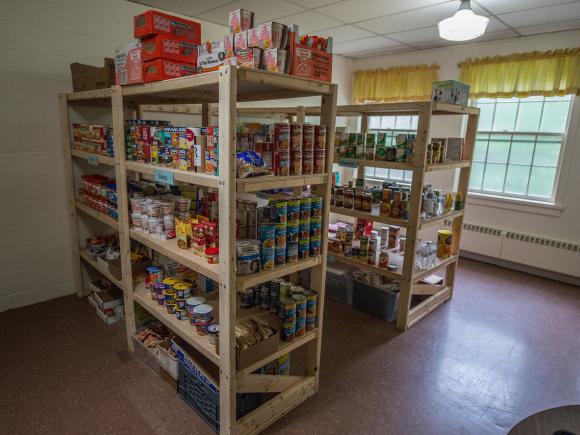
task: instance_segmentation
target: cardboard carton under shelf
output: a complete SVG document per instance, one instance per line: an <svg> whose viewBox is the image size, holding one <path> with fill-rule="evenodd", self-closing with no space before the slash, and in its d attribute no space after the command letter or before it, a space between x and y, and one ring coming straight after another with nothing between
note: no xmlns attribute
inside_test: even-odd
<svg viewBox="0 0 580 435"><path fill-rule="evenodd" d="M242 370L250 366L260 360L277 351L279 346L279 330L276 333L267 339L260 342L252 346L242 350L238 348L236 350L236 367L238 370Z"/></svg>
<svg viewBox="0 0 580 435"><path fill-rule="evenodd" d="M115 260L109 260L108 265L109 271L117 280L122 281L122 275L121 262L120 258ZM145 273L146 269L150 264L149 260L138 263L132 261L132 270L133 280L137 279L140 275Z"/></svg>

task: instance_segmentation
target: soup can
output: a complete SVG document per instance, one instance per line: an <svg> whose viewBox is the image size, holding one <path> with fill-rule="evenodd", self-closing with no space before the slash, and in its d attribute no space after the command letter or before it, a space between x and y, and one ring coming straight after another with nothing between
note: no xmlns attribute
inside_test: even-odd
<svg viewBox="0 0 580 435"><path fill-rule="evenodd" d="M306 219L300 220L299 229L299 236L300 240L308 239L310 236L310 218Z"/></svg>
<svg viewBox="0 0 580 435"><path fill-rule="evenodd" d="M295 223L293 222L298 223L300 218L300 198L294 198L296 199L291 199L287 201L287 220L290 224L290 222Z"/></svg>
<svg viewBox="0 0 580 435"><path fill-rule="evenodd" d="M306 331L310 331L315 329L316 325L316 313L311 313L307 312L306 319Z"/></svg>
<svg viewBox="0 0 580 435"><path fill-rule="evenodd" d="M281 299L279 305L280 313L280 317L283 323L295 321L296 317L296 302L290 298Z"/></svg>
<svg viewBox="0 0 580 435"><path fill-rule="evenodd" d="M297 222L289 222L287 226L287 233L286 238L287 244L290 243L298 243L300 236L300 228L298 220Z"/></svg>
<svg viewBox="0 0 580 435"><path fill-rule="evenodd" d="M155 288L155 283L159 283L163 281L164 275L163 269L159 267L155 266L151 266L146 269L147 273L146 278L146 288L150 290Z"/></svg>
<svg viewBox="0 0 580 435"><path fill-rule="evenodd" d="M311 217L316 218L321 218L322 216L323 198L319 196L315 196L311 197Z"/></svg>
<svg viewBox="0 0 580 435"><path fill-rule="evenodd" d="M311 149L304 149L302 152L302 174L305 175L309 175L313 173L314 157L314 151Z"/></svg>
<svg viewBox="0 0 580 435"><path fill-rule="evenodd" d="M286 261L288 263L292 263L297 262L298 258L298 248L299 244L296 242L290 242L287 244Z"/></svg>
<svg viewBox="0 0 580 435"><path fill-rule="evenodd" d="M285 244L280 246L276 246L275 251L276 256L275 257L275 265L278 266L284 265L286 262L286 253L287 249Z"/></svg>
<svg viewBox="0 0 580 435"><path fill-rule="evenodd" d="M313 166L313 174L322 174L325 172L326 150L324 149L315 149L314 151Z"/></svg>
<svg viewBox="0 0 580 435"><path fill-rule="evenodd" d="M265 223L261 223L259 229L259 238L261 243L262 249L264 248L268 249L269 248L274 248L275 244L276 226L275 224Z"/></svg>
<svg viewBox="0 0 580 435"><path fill-rule="evenodd" d="M277 223L276 226L276 247L281 246L286 246L287 238L287 224L285 223Z"/></svg>
<svg viewBox="0 0 580 435"><path fill-rule="evenodd" d="M266 248L262 247L261 252L261 264L262 270L273 270L275 266L275 247L270 248Z"/></svg>
<svg viewBox="0 0 580 435"><path fill-rule="evenodd" d="M298 258L301 259L305 259L309 257L310 249L310 240L308 239L303 240L301 239L299 243Z"/></svg>
<svg viewBox="0 0 580 435"><path fill-rule="evenodd" d="M290 150L277 150L272 154L274 154L273 163L273 167L275 175L282 176L288 176L290 168Z"/></svg>
<svg viewBox="0 0 580 435"><path fill-rule="evenodd" d="M317 237L321 236L322 217L316 217L310 219L310 236L313 237Z"/></svg>
<svg viewBox="0 0 580 435"><path fill-rule="evenodd" d="M296 324L296 320L295 320L291 322L283 322L282 325L282 332L281 330L282 339L288 342L292 342L294 340L295 336Z"/></svg>
<svg viewBox="0 0 580 435"><path fill-rule="evenodd" d="M304 197L300 199L300 220L309 219L311 215L311 198L309 197Z"/></svg>
<svg viewBox="0 0 580 435"><path fill-rule="evenodd" d="M327 132L326 125L315 125L314 130L315 128L314 141L314 149L325 149L326 147L326 140Z"/></svg>
<svg viewBox="0 0 580 435"><path fill-rule="evenodd" d="M280 288L282 280L277 278L270 281L270 312L274 314L278 314L280 305Z"/></svg>
<svg viewBox="0 0 580 435"><path fill-rule="evenodd" d="M253 306L254 305L253 296L253 290L251 289L245 289L239 292L241 301L240 306L242 308L249 308Z"/></svg>
<svg viewBox="0 0 580 435"><path fill-rule="evenodd" d="M304 297L305 295L306 303L306 312L309 313L316 313L317 303L317 293L311 290L308 290L303 293Z"/></svg>
<svg viewBox="0 0 580 435"><path fill-rule="evenodd" d="M303 155L302 150L290 150L290 156L289 175L302 175L302 165Z"/></svg>
<svg viewBox="0 0 580 435"><path fill-rule="evenodd" d="M320 255L321 253L321 238L322 237L318 236L310 239L310 251L309 253L310 257L316 257Z"/></svg>
<svg viewBox="0 0 580 435"><path fill-rule="evenodd" d="M302 124L294 123L290 125L290 150L302 150L303 138L303 128Z"/></svg>
<svg viewBox="0 0 580 435"><path fill-rule="evenodd" d="M303 134L302 149L305 150L312 150L314 149L315 137L315 129L314 125L307 124L303 124Z"/></svg>
<svg viewBox="0 0 580 435"><path fill-rule="evenodd" d="M288 219L288 205L287 201L284 201L280 200L275 202L276 210L276 222L279 223L286 223Z"/></svg>

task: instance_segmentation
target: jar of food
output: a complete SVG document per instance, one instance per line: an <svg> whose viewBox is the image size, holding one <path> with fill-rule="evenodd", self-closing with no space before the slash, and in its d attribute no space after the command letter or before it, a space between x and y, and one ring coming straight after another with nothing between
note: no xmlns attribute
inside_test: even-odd
<svg viewBox="0 0 580 435"><path fill-rule="evenodd" d="M363 192L359 190L355 193L354 204L354 209L358 211L362 211L363 207Z"/></svg>
<svg viewBox="0 0 580 435"><path fill-rule="evenodd" d="M335 206L338 207L343 207L344 205L344 188L340 187L338 187L336 188L335 197Z"/></svg>
<svg viewBox="0 0 580 435"><path fill-rule="evenodd" d="M354 199L355 195L353 189L346 189L344 193L344 200L343 204L344 208L351 209L353 208L354 204Z"/></svg>
<svg viewBox="0 0 580 435"><path fill-rule="evenodd" d="M389 253L387 249L383 249L380 251L379 258L379 262L378 264L379 268L387 268L389 261Z"/></svg>
<svg viewBox="0 0 580 435"><path fill-rule="evenodd" d="M369 192L367 192L363 194L362 203L362 211L367 213L371 213L372 209L372 194Z"/></svg>

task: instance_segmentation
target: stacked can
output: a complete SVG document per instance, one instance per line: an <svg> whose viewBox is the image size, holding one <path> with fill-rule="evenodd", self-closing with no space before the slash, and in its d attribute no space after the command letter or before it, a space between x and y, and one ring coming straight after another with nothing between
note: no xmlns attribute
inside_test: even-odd
<svg viewBox="0 0 580 435"><path fill-rule="evenodd" d="M306 301L306 331L310 331L314 329L316 325L317 300L317 293L313 291L309 290L304 292L304 294Z"/></svg>
<svg viewBox="0 0 580 435"><path fill-rule="evenodd" d="M374 266L376 259L378 244L378 233L376 230L372 230L374 231L371 231L371 236L368 242L367 263Z"/></svg>
<svg viewBox="0 0 580 435"><path fill-rule="evenodd" d="M145 281L146 287L150 292L153 300L157 300L156 285L163 282L164 276L164 270L156 266L151 266L146 269L147 274L146 275L146 279Z"/></svg>
<svg viewBox="0 0 580 435"><path fill-rule="evenodd" d="M311 205L311 197L305 197L300 199L300 210L299 233L299 248L298 255L300 259L304 259L309 257L310 253L310 227Z"/></svg>
<svg viewBox="0 0 580 435"><path fill-rule="evenodd" d="M299 241L299 233L300 211L300 198L288 199L288 206L286 244L287 249L286 254L286 261L290 263L298 261Z"/></svg>
<svg viewBox="0 0 580 435"><path fill-rule="evenodd" d="M274 269L275 263L275 247L276 223L261 223L259 230L259 238L261 246L261 262L262 270L270 270Z"/></svg>
<svg viewBox="0 0 580 435"><path fill-rule="evenodd" d="M286 264L287 234L288 210L288 201L279 200L275 202L276 210L275 252L275 266Z"/></svg>
<svg viewBox="0 0 580 435"><path fill-rule="evenodd" d="M280 315L282 322L282 332L281 330L282 339L288 342L294 341L296 330L296 313L297 304L292 298L288 298L280 301Z"/></svg>
<svg viewBox="0 0 580 435"><path fill-rule="evenodd" d="M314 146L313 172L313 174L323 174L325 171L326 142L327 133L325 125L315 125Z"/></svg>
<svg viewBox="0 0 580 435"><path fill-rule="evenodd" d="M410 195L411 191L407 188L403 188L401 191L400 215L401 218L407 220L409 219L409 209Z"/></svg>
<svg viewBox="0 0 580 435"><path fill-rule="evenodd" d="M296 305L296 316L295 337L298 337L304 335L306 328L306 298L303 294L297 293L292 295L292 299L293 299Z"/></svg>
<svg viewBox="0 0 580 435"><path fill-rule="evenodd" d="M289 175L290 161L290 125L279 123L273 125L274 131L274 157L273 161L274 171L276 175L285 176Z"/></svg>
<svg viewBox="0 0 580 435"><path fill-rule="evenodd" d="M303 130L302 151L302 175L308 175L313 173L314 151L315 130L314 125L304 124L302 130Z"/></svg>
<svg viewBox="0 0 580 435"><path fill-rule="evenodd" d="M289 175L301 175L303 166L303 129L302 124L290 124L290 160Z"/></svg>
<svg viewBox="0 0 580 435"><path fill-rule="evenodd" d="M273 314L278 315L279 311L280 303L280 290L283 280L278 278L270 281L270 312Z"/></svg>
<svg viewBox="0 0 580 435"><path fill-rule="evenodd" d="M316 196L311 198L311 204L310 227L310 257L315 257L320 255L321 249L321 239L322 217L322 212L323 198Z"/></svg>
<svg viewBox="0 0 580 435"><path fill-rule="evenodd" d="M369 243L369 238L365 236L361 236L359 240L360 243L359 248L359 255L358 260L360 261L367 262L368 251Z"/></svg>

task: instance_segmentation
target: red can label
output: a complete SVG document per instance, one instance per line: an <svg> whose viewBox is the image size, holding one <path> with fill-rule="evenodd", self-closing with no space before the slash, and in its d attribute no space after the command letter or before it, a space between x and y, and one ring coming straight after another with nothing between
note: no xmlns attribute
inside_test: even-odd
<svg viewBox="0 0 580 435"><path fill-rule="evenodd" d="M302 153L302 175L309 175L313 173L313 167L314 151L312 150L303 150Z"/></svg>
<svg viewBox="0 0 580 435"><path fill-rule="evenodd" d="M290 124L290 150L302 150L303 131L302 124Z"/></svg>
<svg viewBox="0 0 580 435"><path fill-rule="evenodd" d="M290 150L278 150L274 152L274 170L276 175L285 176L289 175L290 157Z"/></svg>
<svg viewBox="0 0 580 435"><path fill-rule="evenodd" d="M325 172L325 156L326 150L324 149L316 149L314 152L313 169L313 173L316 174L321 174Z"/></svg>
<svg viewBox="0 0 580 435"><path fill-rule="evenodd" d="M326 126L324 125L316 125L315 127L314 148L317 149L325 149L326 147Z"/></svg>
<svg viewBox="0 0 580 435"><path fill-rule="evenodd" d="M303 152L300 150L291 150L290 153L290 175L301 175L302 173L302 166Z"/></svg>
<svg viewBox="0 0 580 435"><path fill-rule="evenodd" d="M305 150L312 150L314 147L315 130L314 125L310 125L307 124L303 125L303 134L302 149Z"/></svg>
<svg viewBox="0 0 580 435"><path fill-rule="evenodd" d="M274 136L275 142L275 150L289 150L290 146L290 124L282 124L278 123L274 124L275 138Z"/></svg>

